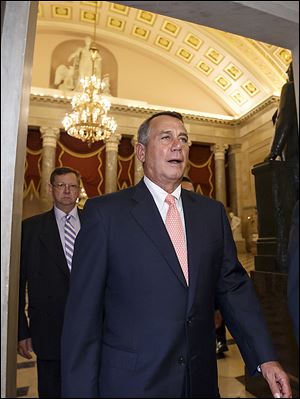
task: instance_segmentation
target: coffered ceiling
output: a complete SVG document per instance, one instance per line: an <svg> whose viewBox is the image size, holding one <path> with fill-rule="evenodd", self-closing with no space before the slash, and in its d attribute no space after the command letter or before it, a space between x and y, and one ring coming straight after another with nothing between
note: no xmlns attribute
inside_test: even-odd
<svg viewBox="0 0 300 399"><path fill-rule="evenodd" d="M133 8L120 4L101 1L96 2L90 1L39 1L39 7L37 33L45 31L53 33L67 34L71 32L81 37L85 35L91 35L93 25L96 17L96 38L100 43L102 38L106 38L122 46L129 46L137 52L142 52L175 68L187 77L204 85L233 116L240 116L248 112L274 95L279 95L282 86L286 80L285 72L291 60L291 52L287 49L224 32L207 27ZM97 18L95 12L96 8L97 3Z"/></svg>

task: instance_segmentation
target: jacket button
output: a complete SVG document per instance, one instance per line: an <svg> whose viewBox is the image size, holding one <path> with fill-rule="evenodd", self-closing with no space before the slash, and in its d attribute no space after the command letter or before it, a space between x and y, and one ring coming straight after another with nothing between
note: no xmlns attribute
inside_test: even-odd
<svg viewBox="0 0 300 399"><path fill-rule="evenodd" d="M185 358L182 356L181 355L178 359L178 364L183 365L185 365Z"/></svg>
<svg viewBox="0 0 300 399"><path fill-rule="evenodd" d="M190 325L192 324L192 318L188 318L187 320L187 324Z"/></svg>

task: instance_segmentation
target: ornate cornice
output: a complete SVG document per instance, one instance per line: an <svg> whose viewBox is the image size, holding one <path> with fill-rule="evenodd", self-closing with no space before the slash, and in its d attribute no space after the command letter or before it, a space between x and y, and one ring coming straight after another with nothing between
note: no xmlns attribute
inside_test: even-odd
<svg viewBox="0 0 300 399"><path fill-rule="evenodd" d="M195 121L211 125L238 126L269 106L271 104L279 103L279 97L272 95L263 101L254 108L240 117L220 116L217 117L212 114L212 116L203 113L179 109L172 109L181 113L186 121ZM131 112L137 114L152 114L167 109L167 107L164 107L147 104L147 106L127 105L123 100L119 101L124 104L119 104L117 98L113 98L113 102L111 105L111 112ZM30 97L31 104L41 103L46 105L55 104L57 105L70 104L71 100L71 96L43 95L32 93Z"/></svg>

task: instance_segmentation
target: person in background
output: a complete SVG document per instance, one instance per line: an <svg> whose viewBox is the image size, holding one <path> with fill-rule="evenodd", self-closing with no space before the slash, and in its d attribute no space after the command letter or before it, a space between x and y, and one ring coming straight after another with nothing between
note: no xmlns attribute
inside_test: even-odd
<svg viewBox="0 0 300 399"><path fill-rule="evenodd" d="M195 192L195 188L193 183L191 179L187 176L183 176L181 182L181 187L186 190Z"/></svg>
<svg viewBox="0 0 300 399"><path fill-rule="evenodd" d="M293 324L295 336L299 348L299 201L298 199L293 209L292 221L289 238L288 251L288 305Z"/></svg>
<svg viewBox="0 0 300 399"><path fill-rule="evenodd" d="M235 245L226 212L221 202L181 189L181 180L187 164L189 151L188 135L181 116L178 112L164 111L151 116L139 127L136 155L143 165L144 177L136 186L103 196L87 200L84 210L83 221L75 246L69 294L67 299L62 337L62 393L64 398L133 397L163 398L185 397L210 398L219 397L215 343L214 312L216 302L241 352L251 374L262 373L275 397L291 397L291 390L288 377L276 360L251 280L237 258Z"/></svg>
<svg viewBox="0 0 300 399"><path fill-rule="evenodd" d="M22 235L19 294L19 313L18 354L27 359L32 359L31 351L35 352L37 359L38 387L39 398L61 398L60 349L60 343L63 321L64 309L69 285L71 262L72 236L69 242L69 233L75 237L80 228L80 210L77 209L76 202L80 192L80 176L77 171L68 167L58 167L51 173L49 189L52 194L54 206L51 210L24 220L22 224ZM67 214L71 225L66 227L67 231L65 237L65 227ZM28 295L28 319L26 314L27 302L26 291Z"/></svg>
<svg viewBox="0 0 300 399"><path fill-rule="evenodd" d="M221 314L219 309L216 309L215 311L216 345L216 354L218 359L224 358L224 352L227 352L228 350L226 335L226 328L224 320ZM189 191L195 191L194 184L191 179L187 176L183 176L181 182L181 187Z"/></svg>

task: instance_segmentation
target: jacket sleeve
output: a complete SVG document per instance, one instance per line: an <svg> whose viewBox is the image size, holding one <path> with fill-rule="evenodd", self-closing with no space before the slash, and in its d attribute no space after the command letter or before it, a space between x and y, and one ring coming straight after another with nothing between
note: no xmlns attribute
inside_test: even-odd
<svg viewBox="0 0 300 399"><path fill-rule="evenodd" d="M276 358L272 344L254 287L250 278L247 273L238 260L236 247L233 238L229 222L223 205L223 231L224 239L223 256L217 288L217 301L222 315L229 330L236 342L250 374L255 374L259 365L267 361L276 360Z"/></svg>

